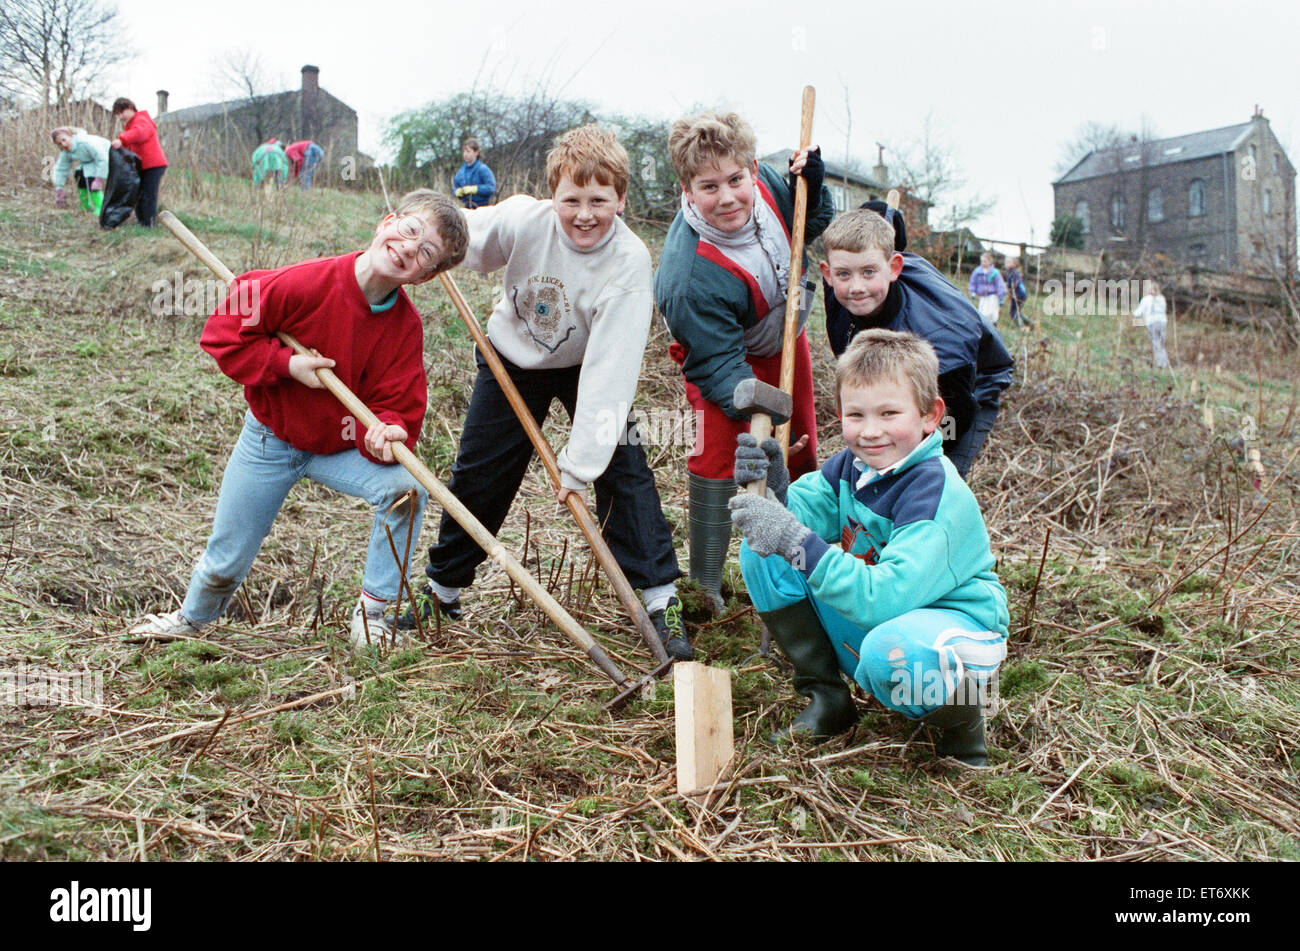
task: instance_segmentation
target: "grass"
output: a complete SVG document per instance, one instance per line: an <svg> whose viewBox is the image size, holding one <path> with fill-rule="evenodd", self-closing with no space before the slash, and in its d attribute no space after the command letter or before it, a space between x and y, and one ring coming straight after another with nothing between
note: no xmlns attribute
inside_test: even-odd
<svg viewBox="0 0 1300 951"><path fill-rule="evenodd" d="M675 796L672 683L611 716L605 682L489 561L466 603L468 615L412 649L352 658L345 642L371 515L365 505L307 483L296 486L228 616L198 640L139 644L123 637L135 617L177 607L210 524L222 467L242 421L242 395L196 347L203 314L160 305L154 284L209 278L165 233L127 230L103 234L25 185L0 200L0 485L0 651L4 665L103 671L106 711L0 704L0 859L132 859L153 859L343 860L372 858L375 826L385 858L546 859L1299 859L1300 688L1296 685L1297 546L1297 358L1260 335L1175 313L1172 374L1149 369L1144 333L1111 316L1043 317L1032 332L1004 327L1019 375L973 477L1012 606L1012 635L990 730L992 769L974 773L934 759L927 733L864 698L856 731L823 747L768 749L763 739L798 709L787 671L756 655L760 632L733 564L727 575L728 610L710 620L696 591L684 587L687 621L706 660L732 669L738 775L707 804ZM287 192L268 205L239 180L174 174L163 197L235 272L360 247L383 208L382 198L358 192ZM648 666L645 652L604 582L592 590L590 566L535 466L499 537L628 669ZM419 453L446 480L473 378L472 345L436 281L412 294L425 320L430 407ZM656 320L643 368L639 405L667 412L682 406L681 381ZM685 446L649 444L660 491L684 553ZM817 373L823 456L839 449L828 373ZM455 279L485 320L494 282L460 271ZM1264 470L1259 478L1235 440L1253 432ZM818 367L829 361L817 305L811 335ZM565 429L554 416L545 430L557 442ZM431 509L422 543L437 529Z"/></svg>

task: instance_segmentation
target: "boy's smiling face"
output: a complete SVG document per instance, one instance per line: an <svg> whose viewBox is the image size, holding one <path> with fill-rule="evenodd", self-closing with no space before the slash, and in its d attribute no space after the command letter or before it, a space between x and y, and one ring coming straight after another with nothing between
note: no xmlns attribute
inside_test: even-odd
<svg viewBox="0 0 1300 951"><path fill-rule="evenodd" d="M883 251L876 249L856 253L841 249L828 251L827 260L819 266L823 277L831 286L837 300L855 316L871 316L884 304L892 283L901 273L904 258L897 252L887 258Z"/></svg>
<svg viewBox="0 0 1300 951"><path fill-rule="evenodd" d="M367 253L370 265L375 275L392 286L420 284L435 276L434 269L442 261L444 253L443 239L436 226L428 217L418 214L400 216L390 213L380 222ZM410 226L403 228L403 220L423 225L422 229L416 237L409 237Z"/></svg>
<svg viewBox="0 0 1300 951"><path fill-rule="evenodd" d="M684 187L684 192L706 222L725 233L738 231L748 223L752 215L754 200L754 181L752 169L743 167L732 159L726 159L717 165L703 167L691 180L689 187Z"/></svg>
<svg viewBox="0 0 1300 951"><path fill-rule="evenodd" d="M614 225L615 219L625 208L625 196L620 197L614 185L603 185L593 178L581 186L576 185L566 172L554 190L552 204L564 233L578 248L585 250L597 246Z"/></svg>
<svg viewBox="0 0 1300 951"><path fill-rule="evenodd" d="M846 445L860 461L878 471L902 460L939 426L944 410L943 400L938 398L928 412L922 412L911 387L902 379L884 378L868 384L846 384L841 388L839 396L842 431Z"/></svg>

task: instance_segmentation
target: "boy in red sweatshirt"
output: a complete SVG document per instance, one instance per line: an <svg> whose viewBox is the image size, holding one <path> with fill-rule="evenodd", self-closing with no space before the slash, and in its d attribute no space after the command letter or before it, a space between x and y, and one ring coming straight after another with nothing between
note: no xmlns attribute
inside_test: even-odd
<svg viewBox="0 0 1300 951"><path fill-rule="evenodd" d="M225 374L243 385L248 407L242 432L226 466L209 542L193 573L182 609L162 616L150 615L132 634L192 634L219 616L248 572L292 485L304 477L368 500L375 510L360 598L352 614L350 638L354 650L392 634L384 609L398 595L402 577L389 548L388 530L399 552L406 550L408 533L418 538L427 493L393 458L392 443L402 442L413 450L425 415L427 395L422 356L422 321L401 286L422 283L462 261L469 240L463 214L451 199L423 188L404 196L396 211L383 217L367 250L266 271L253 271L237 277L225 302L209 317L200 342ZM380 421L368 430L361 428L314 374L326 366L373 411ZM319 356L297 355L275 336L286 331Z"/></svg>

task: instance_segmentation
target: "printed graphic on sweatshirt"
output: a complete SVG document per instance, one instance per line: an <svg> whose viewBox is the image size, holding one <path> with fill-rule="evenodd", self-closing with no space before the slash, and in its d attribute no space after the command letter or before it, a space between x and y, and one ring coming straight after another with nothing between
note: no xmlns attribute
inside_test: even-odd
<svg viewBox="0 0 1300 951"><path fill-rule="evenodd" d="M522 289L517 284L511 289L512 300L517 318L521 321L533 341L550 353L555 353L577 329L562 281L557 278L543 275L531 275Z"/></svg>
<svg viewBox="0 0 1300 951"><path fill-rule="evenodd" d="M864 525L851 517L847 517L847 523L842 527L840 543L842 550L862 560L868 565L874 565L878 563L879 554L877 549ZM854 552L853 550L860 536L865 540L867 547L865 552Z"/></svg>

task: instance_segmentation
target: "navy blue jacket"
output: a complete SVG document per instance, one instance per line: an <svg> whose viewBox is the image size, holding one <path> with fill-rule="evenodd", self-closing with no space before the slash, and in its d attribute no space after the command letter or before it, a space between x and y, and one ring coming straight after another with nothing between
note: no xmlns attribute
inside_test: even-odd
<svg viewBox="0 0 1300 951"><path fill-rule="evenodd" d="M838 302L829 284L823 281L827 330L833 352L838 358L857 331L871 327L910 332L928 341L935 349L940 364L939 388L956 431L945 429L944 451L949 452L967 431L978 409L997 412L1002 391L1012 383L1014 361L997 333L986 326L964 294L939 273L925 258L903 251L904 267L879 311L868 317L856 317Z"/></svg>

